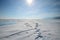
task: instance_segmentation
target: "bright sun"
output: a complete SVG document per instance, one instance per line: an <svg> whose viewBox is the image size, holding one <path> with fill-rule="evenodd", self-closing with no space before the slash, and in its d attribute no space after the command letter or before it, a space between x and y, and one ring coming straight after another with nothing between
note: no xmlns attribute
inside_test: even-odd
<svg viewBox="0 0 60 40"><path fill-rule="evenodd" d="M32 5L33 1L34 0L26 0L28 5Z"/></svg>

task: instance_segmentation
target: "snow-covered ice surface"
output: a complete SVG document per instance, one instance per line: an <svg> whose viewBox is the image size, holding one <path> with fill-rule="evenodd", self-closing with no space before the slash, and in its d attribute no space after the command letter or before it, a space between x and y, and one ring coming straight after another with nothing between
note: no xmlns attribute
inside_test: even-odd
<svg viewBox="0 0 60 40"><path fill-rule="evenodd" d="M20 20L16 19L12 20L14 19L11 20L16 22L17 23L10 25L8 25L0 26L0 40L60 40L60 20L48 19L50 20L44 19L46 20L34 19L18 19ZM3 21L7 21L9 19L4 20L3 18ZM2 21L1 18L0 21ZM10 19L9 21L11 21Z"/></svg>

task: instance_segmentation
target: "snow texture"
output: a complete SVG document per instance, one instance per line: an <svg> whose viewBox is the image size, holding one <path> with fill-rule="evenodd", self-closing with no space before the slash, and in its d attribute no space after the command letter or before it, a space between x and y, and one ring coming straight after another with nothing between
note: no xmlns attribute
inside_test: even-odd
<svg viewBox="0 0 60 40"><path fill-rule="evenodd" d="M51 19L47 20L46 19L44 20L36 19L0 19L0 21L7 21L8 20L10 23L10 21L14 21L16 23L14 24L7 25L1 26L0 27L0 40L60 40L60 30L59 32L60 28L60 20L51 20L53 19L49 20Z"/></svg>

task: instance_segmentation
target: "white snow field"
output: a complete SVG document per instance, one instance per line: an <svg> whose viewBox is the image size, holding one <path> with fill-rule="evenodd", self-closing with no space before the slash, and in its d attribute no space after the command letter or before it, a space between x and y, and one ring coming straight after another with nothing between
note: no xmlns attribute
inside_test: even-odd
<svg viewBox="0 0 60 40"><path fill-rule="evenodd" d="M57 20L51 19L47 20L49 19L40 19L42 20L38 19L13 19L9 20L11 19L7 19L3 20L5 19L0 19L0 21L12 21L13 22L14 20L15 24L5 25L0 26L0 40L60 40L60 20L56 19Z"/></svg>

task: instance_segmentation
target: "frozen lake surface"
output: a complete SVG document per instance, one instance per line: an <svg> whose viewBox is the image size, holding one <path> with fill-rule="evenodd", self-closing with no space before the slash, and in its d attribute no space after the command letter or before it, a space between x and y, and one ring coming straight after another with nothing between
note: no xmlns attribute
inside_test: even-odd
<svg viewBox="0 0 60 40"><path fill-rule="evenodd" d="M5 20L0 20L0 26L8 25L15 24L15 21L13 21L7 20L9 21Z"/></svg>
<svg viewBox="0 0 60 40"><path fill-rule="evenodd" d="M42 20L44 19L39 20L41 19L5 19L7 20L3 19L0 19L0 40L60 40L60 30L59 32L60 28L60 20L49 19L49 20L46 19ZM3 24L7 23L6 24L8 25L1 25Z"/></svg>

